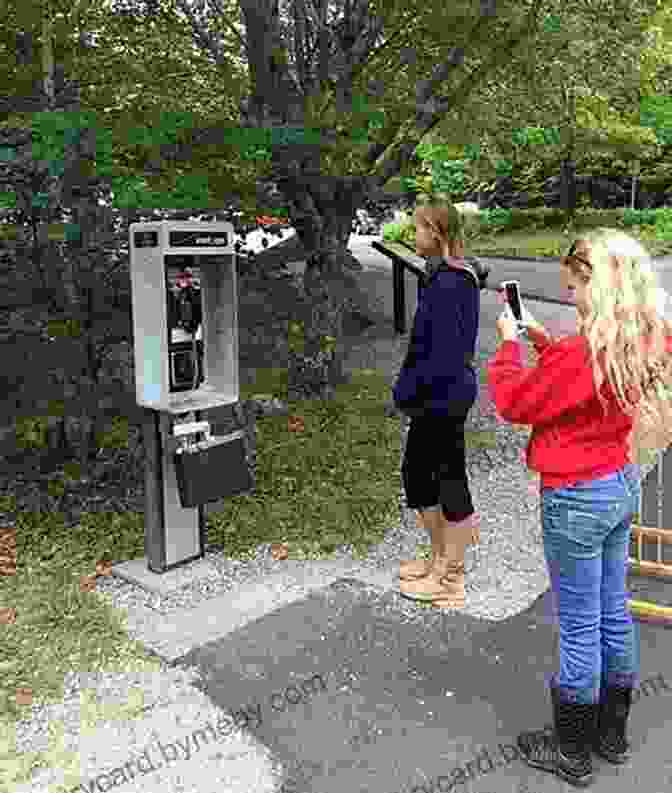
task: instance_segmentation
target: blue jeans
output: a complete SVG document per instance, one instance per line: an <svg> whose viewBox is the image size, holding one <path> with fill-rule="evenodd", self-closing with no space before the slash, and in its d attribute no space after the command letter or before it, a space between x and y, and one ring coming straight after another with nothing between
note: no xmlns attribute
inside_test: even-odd
<svg viewBox="0 0 672 793"><path fill-rule="evenodd" d="M639 637L627 606L626 580L632 515L638 511L641 486L639 466L627 463L620 471L592 481L579 482L569 487L541 489L541 507L544 549L551 585L553 606L559 625L560 672L552 677L551 682L564 701L587 703L600 701L600 691L609 685L637 686L639 671Z"/></svg>

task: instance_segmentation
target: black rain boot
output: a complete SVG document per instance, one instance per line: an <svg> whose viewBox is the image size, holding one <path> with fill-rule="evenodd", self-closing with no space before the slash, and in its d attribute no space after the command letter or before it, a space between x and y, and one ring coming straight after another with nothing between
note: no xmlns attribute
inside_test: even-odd
<svg viewBox="0 0 672 793"><path fill-rule="evenodd" d="M626 738L626 727L631 705L633 689L617 686L610 686L605 689L598 708L597 723L593 748L596 754L614 764L620 765L628 762L631 758L631 748Z"/></svg>
<svg viewBox="0 0 672 793"><path fill-rule="evenodd" d="M555 729L546 729L522 733L518 738L518 746L524 761L532 767L551 772L576 787L586 787L594 781L591 751L591 743L594 732L597 709L597 704L579 704L562 702L556 689L551 685L551 692Z"/></svg>

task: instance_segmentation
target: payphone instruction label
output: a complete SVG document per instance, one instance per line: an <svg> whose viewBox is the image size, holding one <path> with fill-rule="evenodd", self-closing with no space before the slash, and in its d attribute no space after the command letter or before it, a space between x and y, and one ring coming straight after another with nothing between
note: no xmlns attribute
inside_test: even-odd
<svg viewBox="0 0 672 793"><path fill-rule="evenodd" d="M228 232L222 231L197 231L179 230L169 232L169 245L172 247L226 247L229 243L229 236Z"/></svg>

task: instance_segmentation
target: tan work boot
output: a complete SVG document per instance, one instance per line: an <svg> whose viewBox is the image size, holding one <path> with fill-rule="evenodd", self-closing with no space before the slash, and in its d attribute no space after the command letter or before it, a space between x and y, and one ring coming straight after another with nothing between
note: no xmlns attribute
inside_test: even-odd
<svg viewBox="0 0 672 793"><path fill-rule="evenodd" d="M440 511L440 522L438 538L440 551L435 555L430 573L424 577L413 581L402 581L400 585L401 594L411 599L430 603L434 606L444 608L463 608L465 604L464 575L465 571L464 556L466 546L478 541L479 533L477 516L473 514L462 521L447 521Z"/></svg>
<svg viewBox="0 0 672 793"><path fill-rule="evenodd" d="M419 511L417 518L418 524L430 534L432 546L432 556L431 560L416 559L417 560L404 560L400 561L400 572L399 576L401 580L416 580L429 574L434 559L439 551L438 542L439 521L441 515L440 511L430 510Z"/></svg>

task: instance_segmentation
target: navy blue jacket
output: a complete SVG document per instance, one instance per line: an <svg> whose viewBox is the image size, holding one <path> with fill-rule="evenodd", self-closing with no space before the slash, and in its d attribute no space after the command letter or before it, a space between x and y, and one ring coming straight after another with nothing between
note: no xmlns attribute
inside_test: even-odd
<svg viewBox="0 0 672 793"><path fill-rule="evenodd" d="M473 364L480 316L480 301L479 286L474 275L461 269L451 268L434 271L420 295L411 333L407 354L393 390L394 403L405 415L414 416L449 414L457 406L475 402L478 392L478 378Z"/></svg>

